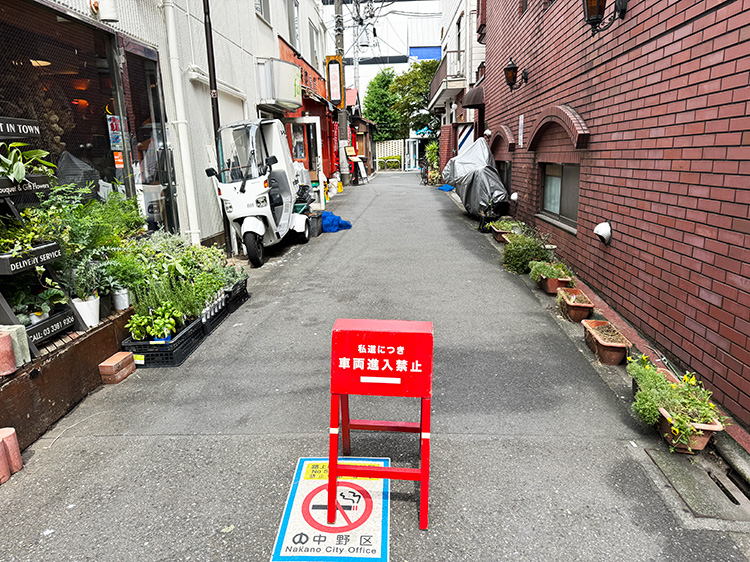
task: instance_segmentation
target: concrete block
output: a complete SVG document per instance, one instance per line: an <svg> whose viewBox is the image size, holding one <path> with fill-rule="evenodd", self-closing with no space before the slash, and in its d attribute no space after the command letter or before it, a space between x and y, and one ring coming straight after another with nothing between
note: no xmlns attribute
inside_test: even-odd
<svg viewBox="0 0 750 562"><path fill-rule="evenodd" d="M12 338L11 334L7 333L0 333L0 376L8 375L14 373L17 369L17 367Z"/></svg>
<svg viewBox="0 0 750 562"><path fill-rule="evenodd" d="M11 474L19 471L23 467L23 463L18 443L15 429L10 427L5 428L0 428L0 440L2 440L2 445L7 456L8 462L10 468Z"/></svg>
<svg viewBox="0 0 750 562"><path fill-rule="evenodd" d="M10 479L11 475L10 467L5 449L0 442L0 484L6 482Z"/></svg>
<svg viewBox="0 0 750 562"><path fill-rule="evenodd" d="M31 361L30 349L29 347L27 334L24 326L20 325L2 325L0 328L0 333L10 333L13 341L13 345L16 362L16 367L21 367L26 363Z"/></svg>

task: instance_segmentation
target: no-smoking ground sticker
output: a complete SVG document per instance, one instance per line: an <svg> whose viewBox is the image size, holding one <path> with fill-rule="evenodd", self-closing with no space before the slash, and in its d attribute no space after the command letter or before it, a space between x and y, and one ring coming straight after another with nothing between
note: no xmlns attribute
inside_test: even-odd
<svg viewBox="0 0 750 562"><path fill-rule="evenodd" d="M336 521L331 525L327 521L328 458L301 458L298 464L270 562L296 561L319 562L355 560L388 562L389 479L343 477L339 479L337 488ZM339 464L353 464L386 467L390 464L389 459L348 457Z"/></svg>

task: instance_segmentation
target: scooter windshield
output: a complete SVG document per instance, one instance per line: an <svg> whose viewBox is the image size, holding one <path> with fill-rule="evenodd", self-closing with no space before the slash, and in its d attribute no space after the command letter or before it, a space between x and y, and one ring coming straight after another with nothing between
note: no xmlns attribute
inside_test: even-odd
<svg viewBox="0 0 750 562"><path fill-rule="evenodd" d="M257 124L253 123L221 129L219 133L219 147L222 166L220 173L222 183L231 183L249 179L256 179L263 174L264 151L259 138L260 132Z"/></svg>

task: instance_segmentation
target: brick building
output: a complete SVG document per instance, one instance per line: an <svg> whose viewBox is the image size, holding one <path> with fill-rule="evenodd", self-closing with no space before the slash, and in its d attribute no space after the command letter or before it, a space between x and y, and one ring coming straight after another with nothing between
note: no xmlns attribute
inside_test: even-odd
<svg viewBox="0 0 750 562"><path fill-rule="evenodd" d="M479 97L485 123L478 123L475 130L492 129L491 148L511 190L519 193L516 216L550 233L559 253L597 293L682 368L697 372L721 404L746 425L750 420L750 0L707 1L681 0L630 1L624 19L617 19L609 29L592 35L579 0L479 0L477 25L486 47L486 74L471 98ZM511 92L502 72L510 58L529 75L527 82ZM611 246L603 245L592 232L596 224L609 220L613 230ZM446 126L443 141L451 138Z"/></svg>

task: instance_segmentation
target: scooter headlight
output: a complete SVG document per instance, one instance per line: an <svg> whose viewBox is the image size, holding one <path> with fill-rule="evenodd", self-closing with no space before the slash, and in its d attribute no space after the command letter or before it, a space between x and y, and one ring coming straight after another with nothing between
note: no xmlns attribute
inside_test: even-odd
<svg viewBox="0 0 750 562"><path fill-rule="evenodd" d="M224 206L227 213L232 213L233 211L233 206L231 202L227 200L224 201Z"/></svg>
<svg viewBox="0 0 750 562"><path fill-rule="evenodd" d="M266 196L262 196L262 197L257 198L255 202L256 206L260 208L268 205L268 201Z"/></svg>

